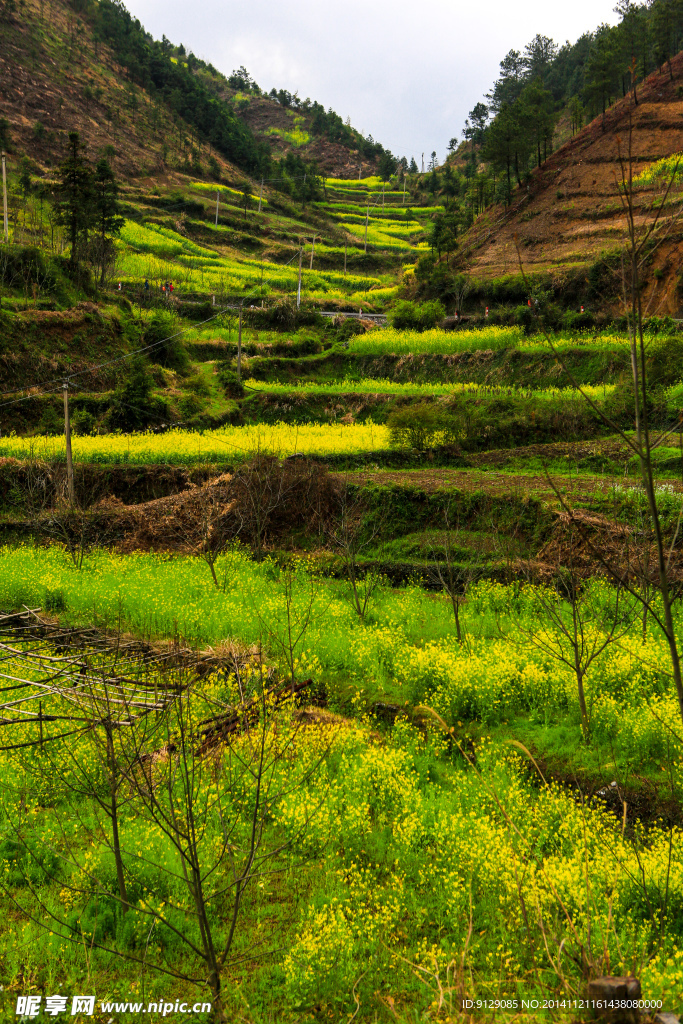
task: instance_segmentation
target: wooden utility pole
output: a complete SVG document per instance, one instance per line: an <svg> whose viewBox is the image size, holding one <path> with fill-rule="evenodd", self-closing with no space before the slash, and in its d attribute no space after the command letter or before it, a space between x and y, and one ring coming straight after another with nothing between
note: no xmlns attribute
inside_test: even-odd
<svg viewBox="0 0 683 1024"><path fill-rule="evenodd" d="M65 436L66 446L67 480L68 496L71 504L73 504L75 499L74 490L74 483L72 453L69 411L68 396L68 383L63 383Z"/></svg>
<svg viewBox="0 0 683 1024"><path fill-rule="evenodd" d="M6 179L6 155L4 149L2 152L2 169L3 191L3 219L4 241L6 245L9 241L8 222L7 188Z"/></svg>
<svg viewBox="0 0 683 1024"><path fill-rule="evenodd" d="M263 188L264 180L262 177L261 182L259 198L259 203L258 212L261 213L262 208L262 204Z"/></svg>
<svg viewBox="0 0 683 1024"><path fill-rule="evenodd" d="M300 247L299 256L298 277L297 300L297 311L300 307L301 290L302 270L302 263L303 247Z"/></svg>
<svg viewBox="0 0 683 1024"><path fill-rule="evenodd" d="M309 269L313 270L313 261L315 244L315 240L316 236L314 234L312 242L312 247L310 259L310 267Z"/></svg>
<svg viewBox="0 0 683 1024"><path fill-rule="evenodd" d="M367 201L366 214L365 235L364 250L367 254L367 238L368 230L369 208L369 195Z"/></svg>
<svg viewBox="0 0 683 1024"><path fill-rule="evenodd" d="M241 369L242 347L242 322L243 300L241 300L239 308L238 327L238 342L237 365L237 377L239 383L241 380Z"/></svg>
<svg viewBox="0 0 683 1024"><path fill-rule="evenodd" d="M344 276L346 276L347 270L347 238L345 235L344 244Z"/></svg>
<svg viewBox="0 0 683 1024"><path fill-rule="evenodd" d="M217 189L216 204L215 224L216 228L218 224L219 204L219 192Z"/></svg>

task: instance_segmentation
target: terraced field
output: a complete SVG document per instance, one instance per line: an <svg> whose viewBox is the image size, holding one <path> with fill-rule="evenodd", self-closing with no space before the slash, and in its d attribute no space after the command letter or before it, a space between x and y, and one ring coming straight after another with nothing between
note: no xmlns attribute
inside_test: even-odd
<svg viewBox="0 0 683 1024"><path fill-rule="evenodd" d="M325 197L297 214L272 188L251 186L254 193L247 200L238 187L194 181L162 211L147 203L157 199L129 192L131 217L121 231L116 273L126 292L146 296L145 279L156 295L165 281L173 281L175 298L215 295L219 298L247 296L253 300L282 297L294 299L297 293L299 248L303 248L302 301L307 305L383 310L396 294L396 268L402 263L411 263L426 247L424 236L433 208L404 204L402 192L388 191L377 178L359 182L325 179ZM201 226L195 221L200 208L204 209ZM211 223L218 201L217 223Z"/></svg>
<svg viewBox="0 0 683 1024"><path fill-rule="evenodd" d="M387 1024L460 1019L465 1000L502 1000L501 1021L537 1021L520 1003L553 999L553 1020L574 1024L588 977L636 972L647 1001L673 1011L683 988L683 750L681 716L657 582L649 507L632 447L634 414L628 338L615 330L532 335L519 326L408 331L342 312L391 309L401 266L415 259L427 213L380 183L326 180L327 201L291 210L266 189L260 214L234 183L221 191L218 227L211 220L212 191L193 183L172 210L131 189L116 270L124 288L70 310L42 309L18 295L2 314L0 482L0 648L7 688L0 716L0 886L8 908L0 996L13 1015L16 986L63 988L87 976L99 992L124 1000L145 975L145 999L202 997L213 1003L198 1019L312 1024L323 1019ZM657 515L669 548L666 572L676 594L683 580L680 341L675 327L657 324L646 338ZM62 379L68 378L74 494L70 497ZM306 239L301 310L294 303L300 239ZM227 950L225 962L206 982L211 943ZM683 636L680 602L673 603L675 643ZM245 299L241 326L225 299ZM199 928L196 878L207 896ZM165 279L175 283L172 301L156 291ZM337 306L326 320L312 307ZM236 899L235 877L249 880Z"/></svg>

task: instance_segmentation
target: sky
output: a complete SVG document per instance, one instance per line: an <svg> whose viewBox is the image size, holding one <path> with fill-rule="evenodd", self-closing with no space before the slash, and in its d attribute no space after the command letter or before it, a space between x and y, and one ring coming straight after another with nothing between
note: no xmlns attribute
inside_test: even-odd
<svg viewBox="0 0 683 1024"><path fill-rule="evenodd" d="M520 50L539 32L561 44L595 28L602 22L616 24L615 0L574 0L569 5L527 0L515 4L507 0L409 0L345 0L334 5L316 0L252 0L248 4L207 0L126 0L129 9L157 39L164 34L175 44L181 44L226 74L243 64L262 89L283 88L333 108L345 120L349 115L353 126L381 143L396 155L428 160L434 150L440 163L445 157L450 138L460 137L468 112L482 99L498 75L499 62L511 48Z"/></svg>

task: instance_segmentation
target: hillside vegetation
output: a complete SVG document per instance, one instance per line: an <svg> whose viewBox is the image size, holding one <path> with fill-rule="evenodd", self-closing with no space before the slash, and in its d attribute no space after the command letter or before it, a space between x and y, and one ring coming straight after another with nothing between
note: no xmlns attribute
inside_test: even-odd
<svg viewBox="0 0 683 1024"><path fill-rule="evenodd" d="M244 67L226 76L165 39L155 41L113 1L1 4L2 143L9 148L10 242L0 245L0 758L0 1018L68 1013L72 992L94 992L95 1006L69 1019L114 1022L187 1013L207 1024L368 1024L535 1023L545 1003L557 1024L588 1024L587 994L602 976L638 977L644 1024L679 1008L683 979L683 681L681 677L683 340L674 315L678 310L677 221L667 196L661 232L643 254L642 316L618 307L625 221L608 183L631 132L637 231L646 230L667 172L679 190L681 54L623 98L553 152L549 134L517 158L519 178L484 153L484 113L447 163L421 175L318 103L258 87Z"/></svg>

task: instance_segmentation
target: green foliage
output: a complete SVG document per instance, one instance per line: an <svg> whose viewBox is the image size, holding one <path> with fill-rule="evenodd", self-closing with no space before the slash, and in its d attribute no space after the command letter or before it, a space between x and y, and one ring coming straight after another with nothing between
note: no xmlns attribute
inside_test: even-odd
<svg viewBox="0 0 683 1024"><path fill-rule="evenodd" d="M236 372L228 361L222 361L216 364L216 374L223 388L226 397L233 399L239 399L244 397L245 391L244 385L238 380Z"/></svg>
<svg viewBox="0 0 683 1024"><path fill-rule="evenodd" d="M424 451L438 444L454 443L460 433L456 419L437 402L422 402L417 404L396 408L386 420L390 431L391 444L396 447Z"/></svg>
<svg viewBox="0 0 683 1024"><path fill-rule="evenodd" d="M390 311L389 317L392 327L399 330L410 330L423 331L434 327L445 317L446 313L444 306L440 301L434 300L418 303L406 300L399 300Z"/></svg>
<svg viewBox="0 0 683 1024"><path fill-rule="evenodd" d="M163 310L157 310L145 323L142 338L142 346L149 347L147 356L153 362L182 374L186 373L189 368L189 360L186 348L179 336L179 325L174 315Z"/></svg>
<svg viewBox="0 0 683 1024"><path fill-rule="evenodd" d="M680 381L683 374L683 336L679 334L657 336L655 341L650 345L648 364L648 383L655 388L668 387Z"/></svg>
<svg viewBox="0 0 683 1024"><path fill-rule="evenodd" d="M76 409L71 417L71 426L72 432L76 435L87 435L93 433L96 423L95 417L91 411L85 408Z"/></svg>
<svg viewBox="0 0 683 1024"><path fill-rule="evenodd" d="M77 132L70 132L69 137L69 150L67 156L60 166L59 171L60 178L55 193L54 207L56 222L66 228L71 248L70 262L73 270L79 261L81 246L92 223L93 187L92 174L84 158L84 147Z"/></svg>
<svg viewBox="0 0 683 1024"><path fill-rule="evenodd" d="M61 291L62 284L57 261L47 257L44 251L34 246L0 245L0 281L10 289L20 289L28 291L31 285L36 284L43 292L54 293Z"/></svg>
<svg viewBox="0 0 683 1024"><path fill-rule="evenodd" d="M200 394L191 391L183 395L179 401L178 406L180 414L184 421L189 421L202 413L206 407L206 399Z"/></svg>
<svg viewBox="0 0 683 1024"><path fill-rule="evenodd" d="M207 74L208 66L194 56L186 61L173 61L163 41L153 40L144 30L139 21L131 16L120 0L104 0L89 10L98 39L103 39L116 54L118 59L146 90L160 93L172 111L195 129L201 138L210 139L216 149L239 166L254 171L266 172L270 165L270 153L265 145L257 143L250 129L216 94L213 85L213 75Z"/></svg>
<svg viewBox="0 0 683 1024"><path fill-rule="evenodd" d="M135 355L129 360L128 372L114 394L111 407L108 414L108 422L111 429L130 431L143 429L150 424L157 425L162 418L169 416L165 401L152 395L153 380L149 371L147 360L142 355Z"/></svg>
<svg viewBox="0 0 683 1024"><path fill-rule="evenodd" d="M351 317L345 317L336 329L337 339L342 342L348 342L351 338L365 333L365 329L362 323L358 319Z"/></svg>

